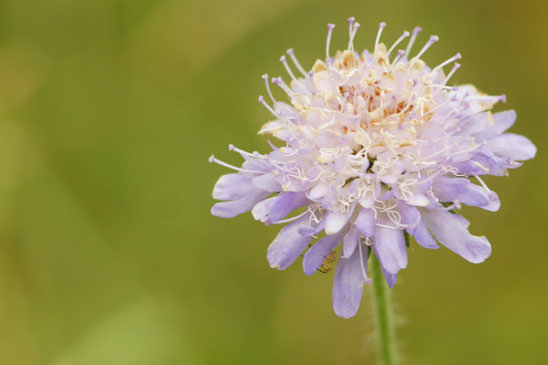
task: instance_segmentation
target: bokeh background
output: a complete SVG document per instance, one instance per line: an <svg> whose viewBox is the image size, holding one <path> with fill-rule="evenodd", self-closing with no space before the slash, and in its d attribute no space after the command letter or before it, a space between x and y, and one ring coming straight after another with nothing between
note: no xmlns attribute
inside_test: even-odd
<svg viewBox="0 0 548 365"><path fill-rule="evenodd" d="M212 186L224 168L206 163L210 153L235 164L240 160L226 149L230 142L249 150L266 150L266 140L255 133L270 116L255 100L264 92L260 74L284 74L278 57L291 46L307 67L324 54L326 23L336 21L334 47L346 46L345 18L354 14L362 24L356 40L357 49L372 48L379 20L389 22L382 38L389 43L417 24L425 29L419 42L426 40L428 34L438 34L441 40L427 53L426 60L435 65L459 51L465 56L453 82L475 84L487 93L507 93L508 101L502 108L516 108L519 118L512 131L529 136L540 148L536 159L511 172L511 177L486 179L502 198L502 209L496 213L466 208L473 233L487 235L494 247L492 258L480 265L470 264L445 249L433 251L412 247L408 265L393 292L397 307L401 353L405 364L548 364L547 210L548 95L546 1L464 0L451 2L432 0L397 1L213 0L200 1L160 0L0 0L0 363L21 365L270 364L372 364L375 360L370 306L367 294L359 314L351 320L338 319L331 310L331 274L303 275L298 264L282 273L267 267L265 251L278 229L254 222L249 214L228 221L209 216Z"/></svg>

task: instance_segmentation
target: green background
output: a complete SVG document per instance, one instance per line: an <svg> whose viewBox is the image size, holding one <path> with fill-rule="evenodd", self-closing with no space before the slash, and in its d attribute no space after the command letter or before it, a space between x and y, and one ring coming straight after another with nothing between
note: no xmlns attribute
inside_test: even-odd
<svg viewBox="0 0 548 365"><path fill-rule="evenodd" d="M266 151L266 138L256 136L257 129L271 116L255 101L264 91L260 74L283 75L279 55L292 46L306 68L323 55L327 22L336 22L334 48L346 47L346 18L354 14L362 25L355 42L358 49L372 48L379 20L388 22L382 39L391 43L405 30L420 24L424 30L419 45L432 33L441 38L425 57L432 66L460 51L464 58L453 83L471 83L492 94L506 93L509 102L501 108L516 108L519 120L511 131L529 136L539 148L537 158L503 178L485 179L501 196L502 208L497 213L465 208L473 233L487 235L494 247L492 257L481 265L470 264L447 250L432 251L412 246L408 265L393 291L398 317L401 354L406 364L548 364L547 334L548 316L546 212L548 177L546 160L548 97L546 2L540 1L360 1L238 0L234 1L120 0L5 0L0 2L0 364L96 365L193 364L372 364L375 358L369 292L357 317L346 321L335 316L331 308L332 273L305 277L298 263L283 273L269 268L265 259L266 249L280 227L263 227L247 214L228 221L210 216L212 185L225 168L206 163L211 153L228 162L240 164L238 156L226 150L229 142L248 150Z"/></svg>

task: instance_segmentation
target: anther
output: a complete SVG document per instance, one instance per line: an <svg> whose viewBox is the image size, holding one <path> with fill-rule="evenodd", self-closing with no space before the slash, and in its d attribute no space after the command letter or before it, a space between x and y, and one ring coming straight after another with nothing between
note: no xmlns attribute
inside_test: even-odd
<svg viewBox="0 0 548 365"><path fill-rule="evenodd" d="M329 54L330 46L331 39L333 30L335 28L335 24L330 24L332 23L328 24L328 31L326 45L326 60L327 62L330 58Z"/></svg>
<svg viewBox="0 0 548 365"><path fill-rule="evenodd" d="M408 31L404 31L402 35L398 38L390 48L387 53L387 58L389 58L389 56L393 49L402 41L406 38L409 37L410 33Z"/></svg>
<svg viewBox="0 0 548 365"><path fill-rule="evenodd" d="M308 77L308 75L307 73L301 65L296 57L292 48L291 48L286 51L286 52L290 57L293 62L299 71L306 77Z"/></svg>
<svg viewBox="0 0 548 365"><path fill-rule="evenodd" d="M435 35L432 35L421 50L414 58L419 59L431 46L432 45L439 40L439 37Z"/></svg>
<svg viewBox="0 0 548 365"><path fill-rule="evenodd" d="M422 28L418 27L415 27L412 33L412 35L409 41L408 45L406 49L405 55L408 57L412 47L416 39L418 34L422 31Z"/></svg>
<svg viewBox="0 0 548 365"><path fill-rule="evenodd" d="M288 64L285 56L281 56L280 59L280 60L284 66L286 70L290 76L293 80L296 80L296 78L292 71L291 70Z"/></svg>

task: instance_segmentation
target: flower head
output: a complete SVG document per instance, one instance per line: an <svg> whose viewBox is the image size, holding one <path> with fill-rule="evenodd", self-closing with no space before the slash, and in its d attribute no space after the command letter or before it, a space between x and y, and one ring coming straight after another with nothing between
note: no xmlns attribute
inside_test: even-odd
<svg viewBox="0 0 548 365"><path fill-rule="evenodd" d="M342 244L334 276L333 303L335 314L344 317L352 317L359 309L364 283L368 283L367 260L370 254L376 255L390 288L394 285L398 272L407 266L408 237L412 236L419 245L431 249L439 248L437 242L473 263L481 263L490 255L491 247L486 238L472 235L467 228L470 223L456 212L464 204L496 212L500 205L497 194L489 189L480 175L506 175L508 169L519 167L521 161L534 158L536 147L523 136L505 132L515 121L515 111L490 112L494 105L506 97L486 95L471 85L448 86L448 82L458 68L459 53L431 69L420 58L439 38L432 35L414 56L412 50L420 28L411 33L406 31L388 48L380 41L385 22L380 24L373 51L354 51L354 38L360 24L349 18L349 41L347 49L330 55L330 41L334 25L329 24L325 60L317 60L309 72L304 69L291 49L280 59L291 79L288 84L281 78L263 76L270 103L261 96L259 100L274 117L258 132L275 136L281 143L271 145L272 151L266 154L250 153L230 145L230 149L240 154L244 160L241 168L229 165L212 156L209 160L233 169L235 173L221 176L213 191L213 198L224 201L213 205L212 214L221 217L232 217L251 210L253 217L263 223L284 225L268 249L267 258L271 267L284 270L304 252L303 269L308 276L318 271L328 271L338 246ZM270 88L273 83L289 96L290 104L275 99ZM399 46L409 37L406 47ZM452 68L446 73L444 69L451 64Z"/></svg>

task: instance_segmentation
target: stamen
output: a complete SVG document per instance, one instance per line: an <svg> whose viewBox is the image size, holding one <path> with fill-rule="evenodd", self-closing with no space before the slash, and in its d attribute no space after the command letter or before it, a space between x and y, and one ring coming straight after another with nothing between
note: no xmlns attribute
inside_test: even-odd
<svg viewBox="0 0 548 365"><path fill-rule="evenodd" d="M435 35L434 35L429 38L429 39L419 53L413 58L418 59L430 48L431 44L432 45L439 40L439 37Z"/></svg>
<svg viewBox="0 0 548 365"><path fill-rule="evenodd" d="M393 49L402 41L410 35L411 34L407 31L404 31L402 35L398 38L390 48L387 53L387 58L389 58L389 56Z"/></svg>
<svg viewBox="0 0 548 365"><path fill-rule="evenodd" d="M294 93L283 80L281 77L276 77L278 78L272 78L272 83L278 86L284 90L288 96L292 97L294 94Z"/></svg>
<svg viewBox="0 0 548 365"><path fill-rule="evenodd" d="M276 100L274 98L269 85L269 78L268 74L263 74L262 77L264 79L266 88L270 98L274 104L275 102L276 104Z"/></svg>
<svg viewBox="0 0 548 365"><path fill-rule="evenodd" d="M306 72L297 59L294 53L293 49L288 49L286 52L290 57L297 68L305 77L309 77L309 74Z"/></svg>
<svg viewBox="0 0 548 365"><path fill-rule="evenodd" d="M370 282L370 281L367 275L364 263L363 257L362 246L361 242L358 242L358 246L360 259L360 265L363 277L363 282L369 284Z"/></svg>
<svg viewBox="0 0 548 365"><path fill-rule="evenodd" d="M335 24L328 24L328 31L326 45L326 60L327 62L330 58L329 53L330 49L330 45L332 34L333 29L335 28Z"/></svg>
<svg viewBox="0 0 548 365"><path fill-rule="evenodd" d="M263 173L260 171L250 170L237 167L227 163L218 159L212 154L209 158L208 161L211 163L215 163L222 166L238 171L242 172L253 173Z"/></svg>
<svg viewBox="0 0 548 365"><path fill-rule="evenodd" d="M263 96L259 96L258 101L260 103L264 105L267 110L269 110L274 116L279 117L268 103L265 101Z"/></svg>
<svg viewBox="0 0 548 365"><path fill-rule="evenodd" d="M309 211L307 210L296 216L281 220L272 223L275 224L283 224L291 222L296 220L302 217L307 214L309 214Z"/></svg>
<svg viewBox="0 0 548 365"><path fill-rule="evenodd" d="M418 34L422 31L422 28L418 27L415 27L412 33L412 35L410 39L405 53L406 57L408 57L414 43L416 39Z"/></svg>
<svg viewBox="0 0 548 365"><path fill-rule="evenodd" d="M354 17L350 17L349 19L348 17L349 29L349 41L348 46L347 48L352 51L354 50L353 40L354 40L356 34L359 27L360 27L360 23L356 22Z"/></svg>
<svg viewBox="0 0 548 365"><path fill-rule="evenodd" d="M260 156L257 152L251 153L248 152L240 149L236 147L232 144L229 144L229 148L228 146L229 151L233 151L243 155L256 158Z"/></svg>
<svg viewBox="0 0 548 365"><path fill-rule="evenodd" d="M401 49L399 50L398 51L397 55L394 59L392 63L392 66L396 64L405 53L405 50Z"/></svg>
<svg viewBox="0 0 548 365"><path fill-rule="evenodd" d="M453 75L461 66L459 63L455 63L453 66L453 67L445 79L443 84L446 85L449 80Z"/></svg>
<svg viewBox="0 0 548 365"><path fill-rule="evenodd" d="M296 81L296 77L295 76L291 70L286 60L286 57L281 55L280 60L284 66L286 70L292 79Z"/></svg>
<svg viewBox="0 0 548 365"><path fill-rule="evenodd" d="M457 53L456 55L443 62L437 66L432 70L432 73L443 67L448 64L454 61L460 60L462 57L460 53Z"/></svg>
<svg viewBox="0 0 548 365"><path fill-rule="evenodd" d="M374 50L374 54L376 54L376 50L379 43L382 32L386 25L386 23L385 22L381 22L380 24L379 22L379 29L376 37Z"/></svg>

